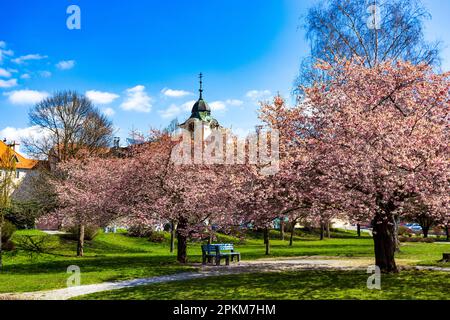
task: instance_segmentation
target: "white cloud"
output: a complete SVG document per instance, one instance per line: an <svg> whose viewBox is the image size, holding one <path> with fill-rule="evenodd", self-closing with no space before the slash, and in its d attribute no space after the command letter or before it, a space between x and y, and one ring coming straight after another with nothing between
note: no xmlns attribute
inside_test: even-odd
<svg viewBox="0 0 450 320"><path fill-rule="evenodd" d="M14 55L14 51L10 50L1 50L1 53L4 55L8 56L12 56Z"/></svg>
<svg viewBox="0 0 450 320"><path fill-rule="evenodd" d="M33 139L38 140L44 138L47 132L38 126L31 126L33 127L21 128L7 127L1 130L0 131L0 139L7 139L7 141L15 141L21 143L25 139Z"/></svg>
<svg viewBox="0 0 450 320"><path fill-rule="evenodd" d="M2 41L0 41L0 65L1 63L2 65L4 56L13 56L14 54L15 53L11 50L6 50L6 42Z"/></svg>
<svg viewBox="0 0 450 320"><path fill-rule="evenodd" d="M243 103L243 101L235 99L228 99L224 101L215 101L210 103L209 105L212 111L226 111L228 107L232 107L241 106Z"/></svg>
<svg viewBox="0 0 450 320"><path fill-rule="evenodd" d="M112 115L113 117L115 113L114 109L113 109L109 107L107 108L102 109L102 111L105 115L111 117Z"/></svg>
<svg viewBox="0 0 450 320"><path fill-rule="evenodd" d="M230 106L239 106L243 105L244 102L240 100L236 99L229 99L225 101L226 104Z"/></svg>
<svg viewBox="0 0 450 320"><path fill-rule="evenodd" d="M69 60L65 61L60 61L60 62L56 64L56 67L61 70L68 70L72 69L75 65L75 60Z"/></svg>
<svg viewBox="0 0 450 320"><path fill-rule="evenodd" d="M21 64L27 61L34 60L40 60L48 58L49 57L41 55L39 54L28 54L30 55L21 56L17 58L12 60L14 62L18 64Z"/></svg>
<svg viewBox="0 0 450 320"><path fill-rule="evenodd" d="M168 97L178 98L183 97L190 95L194 94L193 93L183 90L175 90L167 88L165 88L160 92L164 95Z"/></svg>
<svg viewBox="0 0 450 320"><path fill-rule="evenodd" d="M0 77L4 77L7 78L11 77L11 72L8 71L2 68L0 68Z"/></svg>
<svg viewBox="0 0 450 320"><path fill-rule="evenodd" d="M209 105L212 111L222 111L226 110L226 104L222 101L216 101L209 103Z"/></svg>
<svg viewBox="0 0 450 320"><path fill-rule="evenodd" d="M8 96L8 99L10 103L18 105L32 105L40 102L49 96L48 92L43 92L31 90L17 90L19 91L15 91L4 93L4 95Z"/></svg>
<svg viewBox="0 0 450 320"><path fill-rule="evenodd" d="M145 92L145 87L141 85L137 86L126 90L127 95L127 99L121 104L121 108L127 111L147 112L146 113L150 112L152 108L152 103L151 105L152 100L150 96Z"/></svg>
<svg viewBox="0 0 450 320"><path fill-rule="evenodd" d="M17 79L12 79L8 80L0 80L0 88L9 88L17 86Z"/></svg>
<svg viewBox="0 0 450 320"><path fill-rule="evenodd" d="M181 108L175 104L171 104L167 109L161 110L157 112L161 115L161 117L166 119L169 118L174 118L181 114L182 112Z"/></svg>
<svg viewBox="0 0 450 320"><path fill-rule="evenodd" d="M186 102L181 105L181 110L183 111L187 111L191 112L193 105L198 101L194 100L191 100Z"/></svg>
<svg viewBox="0 0 450 320"><path fill-rule="evenodd" d="M174 118L184 113L190 112L191 111L193 106L196 102L196 100L191 100L193 101L188 101L180 105L172 104L166 109L158 111L161 117L166 119L169 118Z"/></svg>
<svg viewBox="0 0 450 320"><path fill-rule="evenodd" d="M255 133L255 129L254 127L250 128L246 128L238 127L232 129L232 133L238 137L238 138L243 139L247 138L250 135Z"/></svg>
<svg viewBox="0 0 450 320"><path fill-rule="evenodd" d="M48 71L42 71L39 73L41 77L46 78L48 78L52 76L52 73Z"/></svg>
<svg viewBox="0 0 450 320"><path fill-rule="evenodd" d="M24 74L19 77L22 79L30 79L31 78L30 74Z"/></svg>
<svg viewBox="0 0 450 320"><path fill-rule="evenodd" d="M172 104L167 108L163 110L158 111L158 112L162 118L174 118L184 113L191 112L193 106L196 102L196 100L192 100L184 103L180 105ZM227 107L236 106L241 106L243 103L243 101L235 99L230 99L223 101L214 101L208 104L213 112L223 112L227 110Z"/></svg>
<svg viewBox="0 0 450 320"><path fill-rule="evenodd" d="M246 93L246 97L252 99L252 100L256 100L266 98L271 95L271 91L267 90L251 90Z"/></svg>
<svg viewBox="0 0 450 320"><path fill-rule="evenodd" d="M108 104L120 97L119 95L112 93L93 90L89 90L84 94L95 104L99 104L103 105Z"/></svg>
<svg viewBox="0 0 450 320"><path fill-rule="evenodd" d="M11 50L6 50L7 45L5 41L0 41L0 65L1 63L2 65L4 56L13 56L14 54L15 53Z"/></svg>

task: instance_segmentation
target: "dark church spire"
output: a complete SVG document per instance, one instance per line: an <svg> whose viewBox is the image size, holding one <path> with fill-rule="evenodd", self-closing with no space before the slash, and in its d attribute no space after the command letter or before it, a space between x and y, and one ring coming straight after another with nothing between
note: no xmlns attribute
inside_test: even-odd
<svg viewBox="0 0 450 320"><path fill-rule="evenodd" d="M199 75L200 83L200 87L199 91L200 95L199 99L203 99L202 95L203 93L203 83L202 78L203 80L203 75L201 72Z"/></svg>
<svg viewBox="0 0 450 320"><path fill-rule="evenodd" d="M192 113L193 117L198 117L198 113L201 112L205 112L209 114L211 110L207 103L203 99L203 75L201 72L199 75L199 85L200 83L199 92L199 98L197 102L194 105L192 109Z"/></svg>

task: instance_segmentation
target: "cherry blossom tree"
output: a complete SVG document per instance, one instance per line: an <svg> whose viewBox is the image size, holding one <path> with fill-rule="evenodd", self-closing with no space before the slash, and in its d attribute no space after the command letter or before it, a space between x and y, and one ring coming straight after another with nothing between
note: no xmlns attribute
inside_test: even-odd
<svg viewBox="0 0 450 320"><path fill-rule="evenodd" d="M128 214L129 206L123 188L123 177L125 162L121 159L84 158L83 160L72 160L59 164L55 172L55 177L51 182L55 189L57 196L58 205L57 209L41 218L41 221L51 223L56 221L59 225L77 226L79 230L77 248L77 256L84 256L84 233L86 225L92 225L100 227L106 226L113 221Z"/></svg>
<svg viewBox="0 0 450 320"><path fill-rule="evenodd" d="M263 103L260 112L260 119L271 128L279 131L280 139L280 170L273 180L271 176L270 181L278 186L283 193L278 193L279 209L288 216L293 226L300 220L321 226L321 240L326 227L329 235L329 226L333 218L341 214L336 197L337 186L333 180L323 175L320 168L321 157L314 157L314 154L297 131L291 131L295 125L290 115L293 110L287 106L285 100L279 95L273 98L273 103ZM291 232L290 245L292 245L294 227Z"/></svg>
<svg viewBox="0 0 450 320"><path fill-rule="evenodd" d="M270 255L270 244L269 231L274 220L279 216L282 211L280 200L277 196L276 191L276 183L274 177L261 175L258 170L257 166L248 165L241 168L243 169L238 183L234 186L236 192L234 194L237 205L237 211L239 215L243 217L247 225L252 225L255 229L262 228L264 231L264 237L265 251L266 255Z"/></svg>
<svg viewBox="0 0 450 320"><path fill-rule="evenodd" d="M408 199L405 203L404 207L405 213L405 218L420 225L422 229L423 238L427 238L429 233L430 228L442 222L442 217L439 215L434 215L430 213L434 210L427 205L419 198L415 196L415 198Z"/></svg>
<svg viewBox="0 0 450 320"><path fill-rule="evenodd" d="M273 224L274 220L280 217L284 217L289 216L302 207L301 199L299 197L300 193L293 186L285 176L283 169L272 174L268 175L265 170L268 164L260 161L253 163L246 161L245 165L238 167L239 172L236 176L233 187L233 195L236 206L238 216L242 218L246 224L258 229L263 229L264 233L264 237L265 251L266 255L270 255L270 244L269 231ZM253 140L250 137L249 141Z"/></svg>
<svg viewBox="0 0 450 320"><path fill-rule="evenodd" d="M141 215L137 217L143 223L157 219L161 221L169 221L177 226L177 260L181 263L187 263L187 240L192 237L200 237L211 232L212 224L224 227L233 225L232 203L230 193L232 189L230 188L232 176L228 170L230 166L218 164L214 165L196 164L191 163L179 164L173 161L174 148L181 142L164 133L153 132L150 142L138 147L137 154L130 167L133 172L128 175L133 180L126 183L127 187L133 190L134 206Z"/></svg>
<svg viewBox="0 0 450 320"><path fill-rule="evenodd" d="M430 208L429 215L437 217L448 212L449 205L448 200L450 175L448 154L449 150L449 95L450 87L449 74L437 74L427 65L413 65L407 62L384 62L372 68L367 68L362 61L338 61L338 67L323 63L316 67L330 75L327 83L317 83L309 88L304 88L305 93L304 102L293 108L272 106L269 112L262 110L269 120L274 118L270 111L277 109L275 113L283 123L281 136L287 141L284 160L290 166L298 164L307 170L286 170L296 181L298 172L313 174L320 182L313 188L325 188L324 197L337 209L347 213L350 219L356 221L373 220L373 229L376 265L384 272L397 272L394 256L396 244L396 225L399 218L405 215L405 204L410 198L419 197ZM320 204L320 196L313 203Z"/></svg>

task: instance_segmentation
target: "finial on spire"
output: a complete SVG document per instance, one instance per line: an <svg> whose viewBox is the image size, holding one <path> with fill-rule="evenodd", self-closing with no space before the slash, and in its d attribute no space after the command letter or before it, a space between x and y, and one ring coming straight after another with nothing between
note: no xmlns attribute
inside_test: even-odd
<svg viewBox="0 0 450 320"><path fill-rule="evenodd" d="M199 74L200 84L200 90L199 88L200 95L200 99L202 99L203 87L203 83L202 78L203 80L203 74L201 73Z"/></svg>

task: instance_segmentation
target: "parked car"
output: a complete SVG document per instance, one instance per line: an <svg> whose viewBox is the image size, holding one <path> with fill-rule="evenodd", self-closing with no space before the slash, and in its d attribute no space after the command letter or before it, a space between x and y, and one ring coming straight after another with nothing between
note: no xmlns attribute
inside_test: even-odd
<svg viewBox="0 0 450 320"><path fill-rule="evenodd" d="M408 223L404 224L404 226L410 229L414 232L420 232L422 231L422 227L419 224L415 223Z"/></svg>

